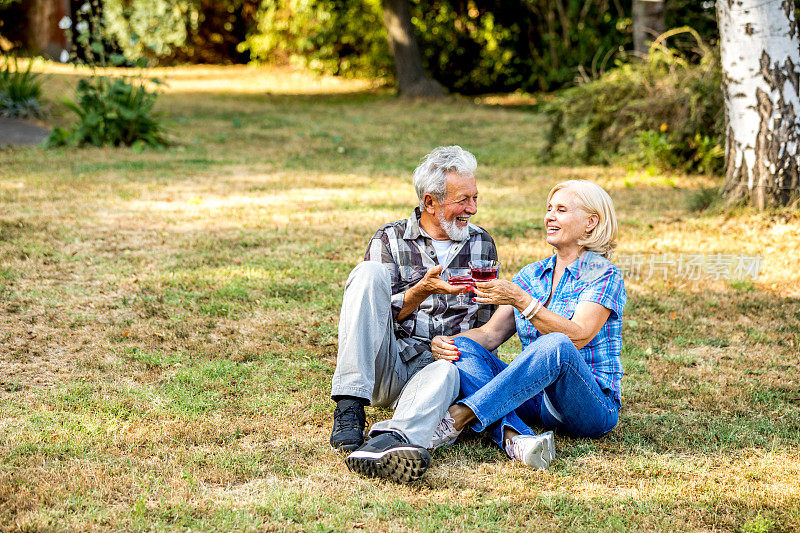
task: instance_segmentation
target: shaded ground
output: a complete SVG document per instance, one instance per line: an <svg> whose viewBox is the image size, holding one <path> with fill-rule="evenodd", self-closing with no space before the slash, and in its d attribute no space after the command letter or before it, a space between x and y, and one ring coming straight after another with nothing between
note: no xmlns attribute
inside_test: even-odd
<svg viewBox="0 0 800 533"><path fill-rule="evenodd" d="M0 117L0 146L12 145L16 146L33 145L37 145L42 143L46 139L50 132L46 129L26 121L20 119Z"/></svg>

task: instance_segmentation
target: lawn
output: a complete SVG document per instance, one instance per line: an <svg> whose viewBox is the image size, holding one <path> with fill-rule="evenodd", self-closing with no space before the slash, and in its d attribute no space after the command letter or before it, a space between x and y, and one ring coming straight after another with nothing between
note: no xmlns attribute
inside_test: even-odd
<svg viewBox="0 0 800 533"><path fill-rule="evenodd" d="M547 135L546 121L517 98L458 99L442 102L402 102L374 83L323 78L275 69L193 67L160 71L167 84L157 106L174 145L167 150L0 148L0 526L1 530L504 530L800 530L800 211L766 213L690 208L702 188L719 185L718 179L615 167L557 167L542 165L539 156ZM328 396L336 354L336 326L344 280L378 225L407 216L416 201L409 175L421 157L436 146L455 142L472 151L479 161L480 208L473 220L495 236L506 277L547 254L542 221L546 192L558 181L574 177L594 179L611 192L621 222L618 254L717 254L759 256L764 260L757 279L693 279L678 272L629 278L624 337L624 404L618 428L597 442L557 435L558 458L547 472L525 469L475 434L434 456L433 466L422 480L407 486L355 477L328 444L333 405ZM46 95L54 102L76 81L72 68L47 64ZM67 124L64 108L54 104L50 124ZM520 344L514 338L501 351L509 359ZM368 423L389 413L368 408Z"/></svg>

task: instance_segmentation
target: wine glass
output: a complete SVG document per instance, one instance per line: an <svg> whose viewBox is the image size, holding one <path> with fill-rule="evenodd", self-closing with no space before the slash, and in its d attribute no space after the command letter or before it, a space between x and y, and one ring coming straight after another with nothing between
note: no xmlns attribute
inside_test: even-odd
<svg viewBox="0 0 800 533"><path fill-rule="evenodd" d="M472 273L470 274L474 281L487 281L499 278L499 273L500 261L494 260L476 260L468 262Z"/></svg>
<svg viewBox="0 0 800 533"><path fill-rule="evenodd" d="M471 269L464 267L456 267L452 268L448 268L445 272L446 276L446 280L449 284L459 286L473 286L474 284L471 274ZM456 304L453 308L462 308L467 307L466 293L470 291L464 291L456 294Z"/></svg>

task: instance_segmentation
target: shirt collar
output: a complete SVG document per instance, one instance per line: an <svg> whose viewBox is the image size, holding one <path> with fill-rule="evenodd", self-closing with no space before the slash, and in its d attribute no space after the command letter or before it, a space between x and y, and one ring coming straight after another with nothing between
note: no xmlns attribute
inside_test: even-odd
<svg viewBox="0 0 800 533"><path fill-rule="evenodd" d="M403 239L408 240L415 240L421 236L421 228L419 224L419 220L421 215L420 207L416 207L412 213L407 220L406 229L403 236Z"/></svg>
<svg viewBox="0 0 800 533"><path fill-rule="evenodd" d="M567 266L565 270L570 272L570 273L574 279L579 279L583 268L596 254L593 252L587 250L578 257L574 262ZM554 254L541 263L539 270L537 273L538 277L542 276L550 270L554 269L556 260L556 254Z"/></svg>
<svg viewBox="0 0 800 533"><path fill-rule="evenodd" d="M538 267L537 277L541 278L547 272L554 269L556 259L556 255L554 254L549 257L540 263Z"/></svg>

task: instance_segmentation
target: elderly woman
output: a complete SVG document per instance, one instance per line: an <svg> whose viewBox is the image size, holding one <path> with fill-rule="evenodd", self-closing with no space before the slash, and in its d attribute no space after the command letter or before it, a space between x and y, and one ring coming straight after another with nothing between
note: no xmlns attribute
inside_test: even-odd
<svg viewBox="0 0 800 533"><path fill-rule="evenodd" d="M469 330L455 337L439 336L432 339L432 352L436 358L455 362L461 379L461 399L450 407L434 438L434 446L452 443L467 423L476 431L490 430L492 439L513 458L533 467L546 468L556 456L552 430L537 436L528 425L539 425L560 430L578 437L600 437L615 428L621 403L621 333L626 294L621 273L610 261L616 243L617 223L611 198L600 186L586 180L571 180L556 185L548 195L545 218L546 241L556 249L554 255L525 267L510 281L499 279L476 284L477 302L501 306L484 326ZM524 350L509 364L502 362L491 352L517 332Z"/></svg>

